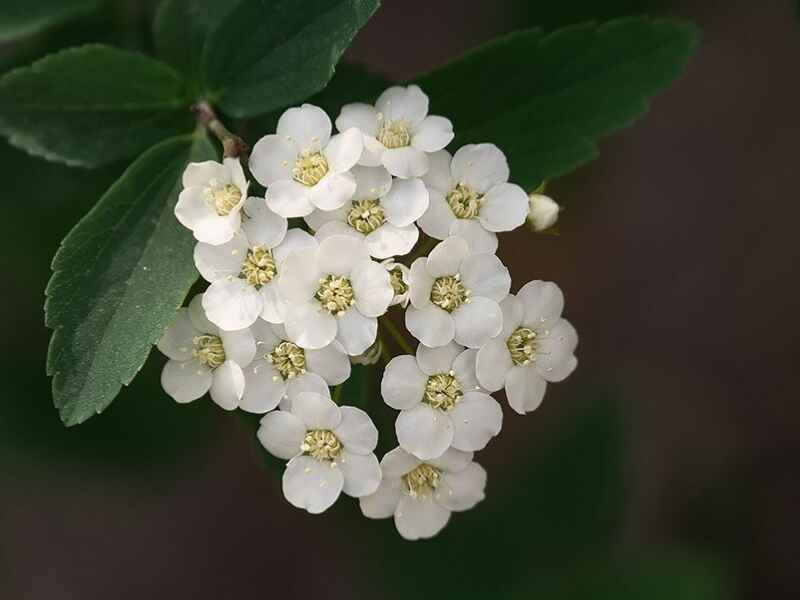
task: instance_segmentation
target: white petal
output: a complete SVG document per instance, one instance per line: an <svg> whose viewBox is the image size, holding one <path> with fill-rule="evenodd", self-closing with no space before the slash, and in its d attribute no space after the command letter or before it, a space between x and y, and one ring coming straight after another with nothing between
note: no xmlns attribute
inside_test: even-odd
<svg viewBox="0 0 800 600"><path fill-rule="evenodd" d="M427 257L418 257L412 264L410 270L410 299L413 306L421 309L431 304L430 299L434 279L427 271Z"/></svg>
<svg viewBox="0 0 800 600"><path fill-rule="evenodd" d="M378 259L383 259L395 256L400 256L408 254L416 244L419 238L419 231L416 226L412 224L402 227L398 227L390 223L386 223L367 235L364 241L369 251L370 255Z"/></svg>
<svg viewBox="0 0 800 600"><path fill-rule="evenodd" d="M437 503L429 496L422 498L414 498L406 494L402 494L399 501L394 520L398 531L402 537L410 541L431 538L441 531L448 522L451 511Z"/></svg>
<svg viewBox="0 0 800 600"><path fill-rule="evenodd" d="M502 328L502 313L497 302L487 298L475 297L468 303L453 311L452 316L455 323L454 339L460 344L469 348L477 348L499 334Z"/></svg>
<svg viewBox="0 0 800 600"><path fill-rule="evenodd" d="M308 215L314 210L314 206L311 202L311 193L309 188L293 180L284 179L273 182L267 189L265 197L267 205L274 212L286 218L301 217Z"/></svg>
<svg viewBox="0 0 800 600"><path fill-rule="evenodd" d="M412 224L425 213L429 205L429 195L427 189L421 179L417 178L402 180L397 180L386 195L381 199L380 203L385 212L386 218L394 226L403 227Z"/></svg>
<svg viewBox="0 0 800 600"><path fill-rule="evenodd" d="M503 414L499 403L490 396L481 392L472 391L466 393L449 414L454 426L454 432L452 444L455 448L466 451L475 451L483 449L494 436L498 435L502 427Z"/></svg>
<svg viewBox="0 0 800 600"><path fill-rule="evenodd" d="M190 302L188 308L189 316L193 326L201 333L206 333L217 334L219 331L218 327L209 321L202 304L204 294L196 294Z"/></svg>
<svg viewBox="0 0 800 600"><path fill-rule="evenodd" d="M546 382L531 365L526 366L515 366L507 373L505 382L507 398L512 409L521 414L525 414L534 410L541 404L546 390Z"/></svg>
<svg viewBox="0 0 800 600"><path fill-rule="evenodd" d="M376 109L388 120L403 120L412 126L421 122L428 113L428 98L417 85L411 85L406 87L398 86L393 86L384 91L376 101Z"/></svg>
<svg viewBox="0 0 800 600"><path fill-rule="evenodd" d="M211 282L231 276L236 278L241 271L243 262L249 249L247 238L243 234L238 234L224 244L214 245L203 243L197 243L194 250L194 262L202 277L207 281Z"/></svg>
<svg viewBox="0 0 800 600"><path fill-rule="evenodd" d="M298 456L290 460L283 476L282 486L285 497L295 507L304 509L313 514L322 513L334 503L340 495L344 481L342 472L337 468L331 468L329 463L315 460L309 456Z"/></svg>
<svg viewBox="0 0 800 600"><path fill-rule="evenodd" d="M222 183L229 183L230 172L226 166L221 163L214 161L205 161L197 163L189 163L184 171L182 178L182 184L184 188L195 187L206 187L212 180L216 180Z"/></svg>
<svg viewBox="0 0 800 600"><path fill-rule="evenodd" d="M483 388L491 392L497 391L503 388L505 384L506 375L514 365L506 343L506 337L497 337L486 342L479 350L476 361L476 373L478 381Z"/></svg>
<svg viewBox="0 0 800 600"><path fill-rule="evenodd" d="M505 183L494 186L484 195L479 214L480 221L484 228L492 232L510 231L524 224L529 210L528 196L522 188L514 184Z"/></svg>
<svg viewBox="0 0 800 600"><path fill-rule="evenodd" d="M320 273L317 262L317 248L314 244L297 248L284 259L280 267L279 290L284 299L291 304L308 301L313 298L319 286Z"/></svg>
<svg viewBox="0 0 800 600"><path fill-rule="evenodd" d="M452 369L459 384L465 392L471 390L479 390L480 386L476 374L476 361L478 350L470 348L463 351L453 361Z"/></svg>
<svg viewBox="0 0 800 600"><path fill-rule="evenodd" d="M399 447L397 447L385 454L380 463L383 472L384 480L391 479L398 479L414 469L421 464L420 460Z"/></svg>
<svg viewBox="0 0 800 600"><path fill-rule="evenodd" d="M507 339L521 324L524 314L524 308L521 302L516 296L510 294L500 301L500 305L503 316L503 327L500 336L503 340Z"/></svg>
<svg viewBox="0 0 800 600"><path fill-rule="evenodd" d="M343 106L340 113L335 122L337 130L341 132L353 127L358 128L362 133L373 136L377 133L378 125L377 111L372 105L361 103L351 103Z"/></svg>
<svg viewBox="0 0 800 600"><path fill-rule="evenodd" d="M312 392L330 398L330 391L324 379L315 373L307 372L306 373L288 380L286 392L280 403L280 410L291 411L294 397L295 399L300 393L307 392Z"/></svg>
<svg viewBox="0 0 800 600"><path fill-rule="evenodd" d="M363 315L357 310L352 308L341 315L335 318L338 323L338 331L336 339L350 356L357 356L363 353L375 342L377 335L377 319L373 317L367 317Z"/></svg>
<svg viewBox="0 0 800 600"><path fill-rule="evenodd" d="M378 431L367 413L360 409L350 406L341 406L341 422L333 431L334 435L339 439L347 452L360 455L370 454L374 451L378 440Z"/></svg>
<svg viewBox="0 0 800 600"><path fill-rule="evenodd" d="M465 469L470 464L473 459L473 452L463 451L451 447L439 457L427 461L430 465L446 472L459 472Z"/></svg>
<svg viewBox="0 0 800 600"><path fill-rule="evenodd" d="M328 312L320 307L319 302L307 302L302 304L290 306L284 325L288 336L290 340L304 348L311 349L320 349L331 343L336 337L338 329L337 319Z"/></svg>
<svg viewBox="0 0 800 600"><path fill-rule="evenodd" d="M342 236L342 235L354 238L360 242L365 242L365 235L357 231L348 224L340 221L333 220L326 223L316 231L315 238L320 243L329 238L335 236Z"/></svg>
<svg viewBox="0 0 800 600"><path fill-rule="evenodd" d="M333 430L341 423L342 417L341 409L328 397L322 394L311 392L301 392L292 398L292 408L291 412L301 420L309 431L318 429L327 430Z"/></svg>
<svg viewBox="0 0 800 600"><path fill-rule="evenodd" d="M454 432L450 417L438 410L432 408L426 404L420 404L413 408L401 411L397 418L395 426L398 442L401 447L421 460L428 460L441 456L452 443Z"/></svg>
<svg viewBox="0 0 800 600"><path fill-rule="evenodd" d="M234 209L226 216L218 216L195 223L193 227L193 235L198 241L216 245L222 244L230 240L239 229L241 222L241 216L240 211Z"/></svg>
<svg viewBox="0 0 800 600"><path fill-rule="evenodd" d="M351 206L346 202L343 206L336 210L331 211L327 211L316 209L310 214L303 218L312 231L317 231L326 224L333 221L344 223Z"/></svg>
<svg viewBox="0 0 800 600"><path fill-rule="evenodd" d="M273 257L278 267L282 265L287 256L293 252L302 248L317 248L318 244L314 237L301 229L295 228L288 231L280 244L273 249Z"/></svg>
<svg viewBox="0 0 800 600"><path fill-rule="evenodd" d="M285 460L289 460L301 453L301 445L306 434L306 428L302 421L291 413L282 411L273 411L262 418L257 432L257 436L263 447L275 457Z"/></svg>
<svg viewBox="0 0 800 600"><path fill-rule="evenodd" d="M482 297L491 299L498 303L505 299L509 292L511 284L511 278L508 270L496 255L483 253L470 255L463 261L460 270L462 283L471 293L472 297Z"/></svg>
<svg viewBox="0 0 800 600"><path fill-rule="evenodd" d="M260 359L251 364L244 372L245 378L245 388L243 396L239 403L239 407L244 411L257 414L263 414L275 409L279 404L286 392L287 387L285 382L274 368L266 360Z"/></svg>
<svg viewBox="0 0 800 600"><path fill-rule="evenodd" d="M313 206L319 209L330 211L338 209L344 206L352 197L356 188L355 178L348 172L342 173L330 173L327 175L314 186L310 189L310 200Z"/></svg>
<svg viewBox="0 0 800 600"><path fill-rule="evenodd" d="M288 224L286 218L281 216L269 209L264 198L249 197L245 202L244 209L249 218L242 223L242 228L251 246L261 246L267 248L272 248L280 244L286 235Z"/></svg>
<svg viewBox="0 0 800 600"><path fill-rule="evenodd" d="M399 410L412 408L421 402L424 394L428 376L421 371L415 358L409 355L400 355L391 359L385 368L381 383L381 395L388 406Z"/></svg>
<svg viewBox="0 0 800 600"><path fill-rule="evenodd" d="M224 166L228 172L228 181L237 187L242 194L242 200L246 199L249 185L239 158L225 157L223 161Z"/></svg>
<svg viewBox="0 0 800 600"><path fill-rule="evenodd" d="M378 461L374 454L360 455L344 450L335 465L342 473L344 477L344 493L352 497L359 498L374 493L377 489L381 481L381 472Z"/></svg>
<svg viewBox="0 0 800 600"><path fill-rule="evenodd" d="M161 376L161 383L164 391L179 403L187 403L203 396L209 389L212 383L212 374L210 369L196 360L184 361L171 360L166 363Z"/></svg>
<svg viewBox="0 0 800 600"><path fill-rule="evenodd" d="M238 407L239 402L243 395L245 387L245 380L243 372L240 366L232 360L227 360L213 371L213 379L209 392L213 401L222 408L226 410L233 410Z"/></svg>
<svg viewBox="0 0 800 600"><path fill-rule="evenodd" d="M305 350L307 366L308 370L321 376L329 386L339 385L349 378L351 371L351 367L349 359L343 347L335 340L323 348L315 350Z"/></svg>
<svg viewBox="0 0 800 600"><path fill-rule="evenodd" d="M377 140L373 135L364 134L362 138L363 144L364 146L362 154L359 160L359 165L373 167L378 167L382 166L382 155L385 150L385 148L382 143Z"/></svg>
<svg viewBox="0 0 800 600"><path fill-rule="evenodd" d="M405 323L408 330L412 335L425 345L432 347L444 346L452 341L455 335L455 323L451 315L436 305L430 304L421 309L410 306L406 309Z"/></svg>
<svg viewBox="0 0 800 600"><path fill-rule="evenodd" d="M384 167L393 175L400 178L421 177L427 173L429 162L427 153L410 146L404 147L384 150L381 156L381 161Z"/></svg>
<svg viewBox="0 0 800 600"><path fill-rule="evenodd" d="M472 462L462 471L455 473L443 473L434 497L441 505L452 511L464 511L472 508L485 498L485 490L487 475L485 470L479 464Z"/></svg>
<svg viewBox="0 0 800 600"><path fill-rule="evenodd" d="M317 254L318 270L321 275L334 274L349 277L354 265L370 260L369 254L362 240L349 236L340 235L327 238L321 242Z"/></svg>
<svg viewBox="0 0 800 600"><path fill-rule="evenodd" d="M376 167L354 166L351 171L356 181L357 187L352 200L369 200L382 199L390 190L392 186L392 177L384 167Z"/></svg>
<svg viewBox="0 0 800 600"><path fill-rule="evenodd" d="M508 182L509 168L505 156L495 144L482 143L465 145L458 150L453 157L451 168L453 177L456 181L466 184L479 194L485 194L494 185Z"/></svg>
<svg viewBox="0 0 800 600"><path fill-rule="evenodd" d="M445 150L440 150L429 155L429 170L423 178L424 183L430 188L437 190L443 197L447 195L456 184L451 175L451 156L449 152Z"/></svg>
<svg viewBox="0 0 800 600"><path fill-rule="evenodd" d="M384 477L381 481L376 491L369 495L361 497L359 502L361 510L365 517L375 519L388 518L394 514L399 502L402 491L402 487L401 480L396 478L388 480Z"/></svg>
<svg viewBox="0 0 800 600"><path fill-rule="evenodd" d="M210 206L206 199L204 188L200 187L190 187L181 191L179 198L174 210L176 217L181 224L190 229L194 229L198 224L202 222L215 220L218 216L216 212Z"/></svg>
<svg viewBox="0 0 800 600"><path fill-rule="evenodd" d="M464 351L464 347L452 342L448 344L437 348L428 347L423 344L418 345L416 351L416 357L419 368L422 372L429 376L443 373L447 373L453 369L453 363L458 356Z"/></svg>
<svg viewBox="0 0 800 600"><path fill-rule="evenodd" d="M419 227L430 237L437 239L443 240L450 236L450 232L457 220L450 207L447 203L442 193L435 189L429 188L429 206L427 210L418 220Z"/></svg>
<svg viewBox="0 0 800 600"><path fill-rule="evenodd" d="M516 296L521 302L524 308L524 315L522 323L536 329L545 328L555 323L560 318L564 304L564 295L558 286L551 282L536 280L527 283L517 292Z"/></svg>
<svg viewBox="0 0 800 600"><path fill-rule="evenodd" d="M353 127L348 129L343 132L332 137L323 152L327 160L330 171L334 173L344 173L356 165L362 153L363 148L362 133L358 129Z"/></svg>
<svg viewBox="0 0 800 600"><path fill-rule="evenodd" d="M422 122L413 130L411 143L413 147L429 153L441 150L447 146L454 137L453 128L451 121L444 117L431 115L424 118Z"/></svg>
<svg viewBox="0 0 800 600"><path fill-rule="evenodd" d="M456 219L452 224L450 228L450 235L461 237L466 241L471 253L492 253L496 252L498 245L498 240L496 234L485 229L477 219Z"/></svg>
<svg viewBox="0 0 800 600"><path fill-rule="evenodd" d="M221 331L220 334L226 358L235 362L241 367L246 367L251 363L256 353L256 344L255 339L249 328L236 331Z"/></svg>
<svg viewBox="0 0 800 600"><path fill-rule="evenodd" d="M377 262L368 259L355 264L350 278L354 293L358 312L367 317L377 317L385 314L394 295L388 271Z"/></svg>
<svg viewBox="0 0 800 600"><path fill-rule="evenodd" d="M332 125L330 119L323 109L307 103L301 106L288 109L281 115L276 128L277 134L293 144L299 152L307 151L314 152L321 150L328 144L332 129Z"/></svg>
<svg viewBox="0 0 800 600"><path fill-rule="evenodd" d="M192 359L193 342L193 338L199 333L192 324L187 307L179 308L173 321L166 330L157 344L158 349L169 358L178 361L186 361Z"/></svg>
<svg viewBox="0 0 800 600"><path fill-rule="evenodd" d="M262 286L259 291L262 298L262 311L259 316L267 322L277 324L284 322L288 308L286 301L280 293L278 282L274 280Z"/></svg>
<svg viewBox="0 0 800 600"><path fill-rule="evenodd" d="M274 134L262 137L252 149L249 161L249 168L255 179L263 186L269 186L280 180L291 180L293 168L297 159L297 149L283 137Z"/></svg>
<svg viewBox="0 0 800 600"><path fill-rule="evenodd" d="M470 254L469 249L465 240L458 237L449 237L436 245L428 256L426 267L431 276L435 278L452 275L459 273L462 261Z"/></svg>
<svg viewBox="0 0 800 600"><path fill-rule="evenodd" d="M552 382L562 381L576 368L577 362L573 354L578 342L578 336L573 326L564 319L559 319L553 326L544 332L537 346L535 366L542 377L546 380Z"/></svg>
<svg viewBox="0 0 800 600"><path fill-rule="evenodd" d="M230 277L213 282L203 295L203 307L209 319L222 330L234 331L248 327L253 324L260 315L263 308L263 300L259 291L242 279Z"/></svg>
<svg viewBox="0 0 800 600"><path fill-rule="evenodd" d="M262 320L258 320L249 328L257 345L259 355L263 356L266 353L271 352L274 347L285 337L285 330L282 336L278 334L272 325Z"/></svg>

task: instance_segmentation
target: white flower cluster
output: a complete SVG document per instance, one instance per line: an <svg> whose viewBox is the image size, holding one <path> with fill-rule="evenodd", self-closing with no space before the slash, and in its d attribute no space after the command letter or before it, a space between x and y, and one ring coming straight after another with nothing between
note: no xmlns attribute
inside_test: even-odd
<svg viewBox="0 0 800 600"><path fill-rule="evenodd" d="M509 272L496 255L498 232L514 230L530 219L548 228L556 220L552 210L511 182L505 155L491 143L465 145L451 155L445 148L455 136L449 119L428 114L428 97L416 86L388 88L373 105L344 105L334 125L323 109L307 104L283 112L275 133L259 139L248 162L251 175L267 189L264 197L248 196L248 181L237 158L188 165L174 214L196 237L195 265L210 286L182 309L157 346L169 359L162 376L163 388L178 402L191 402L207 392L220 407L264 414L257 434L266 451L288 462L283 478L284 497L295 506L316 514L329 508L342 492L359 499L363 514L371 518L393 517L400 535L408 539L430 538L443 528L453 511L465 511L483 499L487 472L472 459L502 428L503 411L491 394L504 388L512 410L524 414L540 405L547 383L562 380L576 367L577 332L561 315L564 299L556 284L530 281L513 296ZM329 389L350 377L351 361L369 365L392 338L378 339L378 322L392 305L405 310L405 327L420 342L414 355L396 355L386 364L380 388L384 402L400 412L394 425L399 446L377 461L378 431L365 411L333 402ZM442 240L425 256L404 260L418 244L421 229L431 240ZM287 219L299 217L306 221L290 228Z"/></svg>

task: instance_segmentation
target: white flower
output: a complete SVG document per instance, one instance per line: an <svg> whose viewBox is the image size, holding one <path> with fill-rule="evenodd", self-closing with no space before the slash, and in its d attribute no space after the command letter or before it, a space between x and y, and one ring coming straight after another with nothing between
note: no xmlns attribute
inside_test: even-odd
<svg viewBox="0 0 800 600"><path fill-rule="evenodd" d="M436 239L444 239L452 235L460 236L468 242L473 252L495 252L498 244L495 232L510 231L523 224L528 214L528 196L520 186L508 183L509 170L505 156L495 145L485 143L464 145L451 157L445 149L430 156L430 168L424 179L430 193L430 207L417 223L427 235Z"/></svg>
<svg viewBox="0 0 800 600"><path fill-rule="evenodd" d="M493 253L470 253L467 242L459 237L450 237L436 246L427 258L421 257L415 260L411 267L411 306L406 310L405 321L409 332L426 345L432 347L444 346L453 340L464 346L476 348L500 333L502 326L502 314L498 303L507 295L510 288L510 276L508 270Z"/></svg>
<svg viewBox="0 0 800 600"><path fill-rule="evenodd" d="M409 268L401 263L397 263L390 259L381 262L381 265L390 273L390 281L393 289L394 295L390 304L391 306L400 304L405 308L410 300L410 294L411 272Z"/></svg>
<svg viewBox="0 0 800 600"><path fill-rule="evenodd" d="M383 92L374 106L358 103L344 105L336 121L336 127L340 132L355 127L363 134L364 150L358 163L367 166L383 166L393 175L401 178L420 177L427 172L429 164L428 154L443 149L454 137L452 123L442 116L428 116L429 100L417 85L411 85L407 87L393 86Z"/></svg>
<svg viewBox="0 0 800 600"><path fill-rule="evenodd" d="M556 223L561 207L553 200L549 197L543 194L531 193L529 196L529 212L528 219L535 232L544 231L552 227Z"/></svg>
<svg viewBox="0 0 800 600"><path fill-rule="evenodd" d="M417 178L392 181L392 177L384 168L356 166L351 171L356 180L357 186L352 201L333 211L315 211L304 220L316 231L316 237L320 240L333 235L351 235L364 240L371 255L379 259L408 254L419 238L419 231L414 222L428 209L428 192L422 180Z"/></svg>
<svg viewBox="0 0 800 600"><path fill-rule="evenodd" d="M474 454L450 448L440 457L423 463L399 447L385 454L380 464L383 478L376 492L360 499L360 508L366 517L376 519L393 517L399 534L408 541L433 537L447 524L452 511L468 511L483 499L487 476L485 470L472 460Z"/></svg>
<svg viewBox="0 0 800 600"><path fill-rule="evenodd" d="M216 245L224 243L231 239L240 226L240 209L247 195L249 184L238 159L225 158L223 164L213 161L189 164L183 174L183 189L180 194L174 212L180 223L191 230L198 241Z"/></svg>
<svg viewBox="0 0 800 600"><path fill-rule="evenodd" d="M294 506L315 514L323 512L334 503L342 491L352 497L361 497L375 492L381 480L381 470L373 452L378 441L378 432L367 414L358 408L346 406L339 407L326 395L313 392L301 392L291 399L291 411L273 411L263 417L257 435L263 446L276 457L289 460L282 482L285 497Z"/></svg>
<svg viewBox="0 0 800 600"><path fill-rule="evenodd" d="M500 405L479 386L475 373L475 358L478 351L452 343L438 348L429 348L421 344L417 346L416 356L403 355L393 358L386 367L381 384L381 392L384 400L390 407L401 410L396 422L396 432L399 445L406 451L423 460L439 457L450 446L463 451L475 451L483 449L492 437L500 432L502 425L502 411Z"/></svg>
<svg viewBox="0 0 800 600"><path fill-rule="evenodd" d="M200 243L195 246L194 257L195 263L201 275L211 284L203 296L203 305L209 319L223 330L238 330L252 325L259 317L273 323L282 323L287 309L278 288L283 262L292 251L304 247L316 247L317 243L311 235L299 229L288 231L286 219L271 212L266 206L263 199L251 198L247 200L244 210L249 216L242 225L242 229L227 243L217 246Z"/></svg>
<svg viewBox="0 0 800 600"><path fill-rule="evenodd" d="M246 384L244 395L239 405L243 410L254 413L265 413L274 409L288 396L295 396L301 391L314 391L327 394L329 386L341 384L350 376L351 368L349 358L341 345L335 340L323 348L314 350L302 347L289 340L283 325L273 325L258 319L252 326L251 330L256 341L256 357L244 371Z"/></svg>
<svg viewBox="0 0 800 600"><path fill-rule="evenodd" d="M356 128L331 137L332 124L328 116L321 108L308 104L285 110L278 122L276 134L264 136L257 142L252 151L249 164L253 176L263 185L267 187L266 200L269 207L277 213L285 217L299 217L308 215L316 208L323 210L335 210L352 197L356 187L354 177L347 171L356 164L362 152L362 137Z"/></svg>
<svg viewBox="0 0 800 600"><path fill-rule="evenodd" d="M188 307L179 309L175 320L166 331L157 345L160 351L170 359L162 371L161 382L165 391L179 403L186 403L198 399L209 390L213 401L226 410L236 409L244 393L245 377L242 369L251 363L256 351L255 339L249 329L238 331L221 331L208 320L202 307L202 294L193 298Z"/></svg>
<svg viewBox="0 0 800 600"><path fill-rule="evenodd" d="M284 323L289 340L305 348L312 349L323 348L336 338L350 355L355 356L361 354L374 343L377 335L377 317L385 313L394 295L388 272L378 263L371 260L364 242L351 236L336 235L324 239L317 248L302 248L292 253L284 262L283 273L279 283L281 292L289 306Z"/></svg>
<svg viewBox="0 0 800 600"><path fill-rule="evenodd" d="M505 387L510 406L518 413L524 414L537 408L543 399L547 382L557 382L566 378L576 367L577 360L573 353L578 341L577 333L571 324L561 317L564 301L562 291L553 282L531 281L521 288L516 295L509 295L501 304L503 315L503 328L501 334L484 344L478 352L476 366L477 377L483 387L492 392Z"/></svg>

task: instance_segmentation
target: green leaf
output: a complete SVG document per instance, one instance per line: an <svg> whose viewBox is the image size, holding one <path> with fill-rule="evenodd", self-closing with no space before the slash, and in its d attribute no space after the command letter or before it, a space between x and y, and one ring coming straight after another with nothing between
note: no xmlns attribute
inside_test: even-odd
<svg viewBox="0 0 800 600"><path fill-rule="evenodd" d="M128 385L144 363L151 349L173 317L197 276L192 257L193 237L175 219L173 210L181 184L181 175L187 162L215 159L217 154L206 137L185 136L166 141L148 150L133 164L65 238L53 261L53 275L47 287L46 324L53 330L48 357L48 372L53 378L53 397L65 424L72 425L82 422L106 408L124 385Z"/></svg>
<svg viewBox="0 0 800 600"><path fill-rule="evenodd" d="M380 0L278 0L268 3L261 0L240 0L208 39L203 56L209 100L220 105L226 112L235 117L254 116L304 99L323 88L333 74L336 63L357 32L377 9Z"/></svg>
<svg viewBox="0 0 800 600"><path fill-rule="evenodd" d="M697 42L697 29L692 24L665 19L627 18L598 25L591 23L572 26L547 35L535 30L518 32L496 40L467 54L453 63L415 80L430 97L432 113L447 115L453 121L456 138L452 147L478 142L494 142L508 155L514 181L531 190L543 180L563 175L597 156L596 140L628 125L647 110L648 99L680 75Z"/></svg>
<svg viewBox="0 0 800 600"><path fill-rule="evenodd" d="M0 6L0 44L11 42L18 38L34 34L44 30L52 26L89 12L100 4L100 0L37 0L33 2L29 0L4 0Z"/></svg>
<svg viewBox="0 0 800 600"><path fill-rule="evenodd" d="M29 66L11 71L0 79L0 131L7 136L12 144L35 155L74 166L95 167L135 155L162 139L191 131L193 118L189 111L184 81L178 73L165 64L140 54L100 45L88 45L62 51L44 58Z"/></svg>

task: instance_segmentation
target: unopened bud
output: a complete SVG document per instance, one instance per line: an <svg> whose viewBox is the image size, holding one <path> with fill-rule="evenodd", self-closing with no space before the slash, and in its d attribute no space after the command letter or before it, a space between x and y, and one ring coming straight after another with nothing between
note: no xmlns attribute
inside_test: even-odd
<svg viewBox="0 0 800 600"><path fill-rule="evenodd" d="M552 199L545 195L537 193L531 193L529 196L529 211L528 220L535 232L541 232L550 228L556 223L561 207Z"/></svg>

